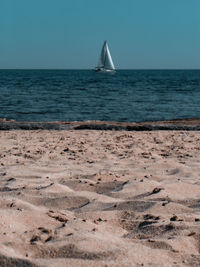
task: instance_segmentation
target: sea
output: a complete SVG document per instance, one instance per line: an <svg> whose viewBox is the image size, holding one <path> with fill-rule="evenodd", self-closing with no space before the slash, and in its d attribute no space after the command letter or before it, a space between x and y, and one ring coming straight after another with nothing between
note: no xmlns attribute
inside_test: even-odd
<svg viewBox="0 0 200 267"><path fill-rule="evenodd" d="M200 70L117 70L115 74L101 73L96 73L91 70L0 70L0 118L14 119L18 121L83 121L90 120L109 121L132 122L155 121L186 118L200 118Z"/></svg>

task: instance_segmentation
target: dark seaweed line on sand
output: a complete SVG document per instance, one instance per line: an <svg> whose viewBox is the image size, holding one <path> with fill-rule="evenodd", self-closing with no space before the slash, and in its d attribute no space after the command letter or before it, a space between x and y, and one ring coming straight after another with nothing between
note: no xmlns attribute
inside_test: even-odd
<svg viewBox="0 0 200 267"><path fill-rule="evenodd" d="M57 123L41 122L1 122L0 125L0 130L67 130L71 129L70 125L61 125Z"/></svg>
<svg viewBox="0 0 200 267"><path fill-rule="evenodd" d="M165 130L188 131L200 131L200 119L173 120L169 121L151 122L136 123L132 122L133 123L113 122L102 122L98 121L82 122L27 122L9 121L0 119L0 130L111 130L120 131L124 130L129 131L148 131Z"/></svg>
<svg viewBox="0 0 200 267"><path fill-rule="evenodd" d="M147 131L166 130L171 130L186 131L200 131L200 126L190 126L172 125L167 125L163 126L159 125L153 126L155 125L135 126L125 126L107 125L81 125L73 128L76 130L108 130L123 131L121 130L130 131Z"/></svg>

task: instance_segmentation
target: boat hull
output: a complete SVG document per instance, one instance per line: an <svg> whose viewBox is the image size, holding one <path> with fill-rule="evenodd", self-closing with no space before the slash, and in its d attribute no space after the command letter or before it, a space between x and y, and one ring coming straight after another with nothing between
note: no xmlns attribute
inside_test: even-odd
<svg viewBox="0 0 200 267"><path fill-rule="evenodd" d="M106 73L114 73L117 71L113 70L106 69L100 68L102 69L96 68L94 70L95 72Z"/></svg>

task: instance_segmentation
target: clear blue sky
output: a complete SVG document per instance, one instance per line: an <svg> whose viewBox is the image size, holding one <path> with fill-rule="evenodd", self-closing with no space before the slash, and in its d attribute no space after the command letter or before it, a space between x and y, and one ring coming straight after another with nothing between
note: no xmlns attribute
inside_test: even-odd
<svg viewBox="0 0 200 267"><path fill-rule="evenodd" d="M114 62L117 68L124 68L143 69L154 68L158 69L179 68L200 68L200 0L0 0L0 68L93 68L97 63L101 47L104 41L107 40L109 45Z"/></svg>

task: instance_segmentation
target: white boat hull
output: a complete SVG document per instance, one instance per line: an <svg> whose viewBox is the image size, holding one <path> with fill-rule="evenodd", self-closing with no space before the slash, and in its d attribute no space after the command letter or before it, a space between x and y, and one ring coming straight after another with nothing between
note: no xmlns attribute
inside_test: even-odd
<svg viewBox="0 0 200 267"><path fill-rule="evenodd" d="M114 73L117 71L113 70L106 69L100 68L102 69L95 68L94 71L96 72L109 73Z"/></svg>

